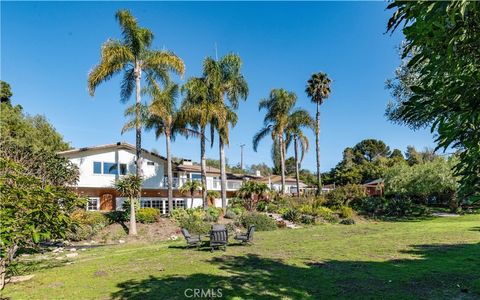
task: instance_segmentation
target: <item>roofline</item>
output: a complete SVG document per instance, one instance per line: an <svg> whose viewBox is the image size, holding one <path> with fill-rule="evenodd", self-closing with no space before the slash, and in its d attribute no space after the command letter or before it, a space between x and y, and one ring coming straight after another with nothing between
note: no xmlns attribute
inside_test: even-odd
<svg viewBox="0 0 480 300"><path fill-rule="evenodd" d="M58 152L59 155L66 154L78 153L93 150L98 150L112 148L121 147L126 148L132 150L136 150L136 147L129 143L125 142L119 142L111 144L106 144L89 147L85 147L67 150ZM166 161L167 159L163 156L152 152L142 148L142 152L146 153L159 158Z"/></svg>

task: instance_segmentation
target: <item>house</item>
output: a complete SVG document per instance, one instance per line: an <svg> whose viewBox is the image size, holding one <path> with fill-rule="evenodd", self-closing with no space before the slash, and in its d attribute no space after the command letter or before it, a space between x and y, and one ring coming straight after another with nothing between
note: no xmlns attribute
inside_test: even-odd
<svg viewBox="0 0 480 300"><path fill-rule="evenodd" d="M75 149L59 152L60 156L65 157L78 166L80 171L80 177L75 189L79 195L86 196L89 200L86 210L98 210L102 211L121 210L125 198L120 196L113 187L115 180L128 173L136 173L135 158L135 147L129 143L119 142L118 143ZM168 183L166 176L166 158L155 153L142 149L141 170L143 178L142 193L140 201L141 207L151 207L159 209L164 214L168 213L167 193ZM179 164L174 164L173 169L173 207L183 207L187 208L198 207L202 205L201 192L196 192L192 203L190 195L184 195L179 190L183 184L189 180L201 180L200 165L195 165L189 160L184 160ZM207 190L220 190L220 170L207 166ZM241 186L244 179L233 174L227 174L227 197L232 197L235 191ZM215 199L215 206L221 207L221 199Z"/></svg>
<svg viewBox="0 0 480 300"><path fill-rule="evenodd" d="M272 175L270 176L265 177L262 179L258 181L265 183L266 183L268 187L272 190L279 192L282 190L282 185L281 176L279 175ZM288 194L297 194L297 190L296 179L291 177L286 176L285 179L285 193ZM299 183L300 189L300 193L304 194L304 192L307 187L308 186L301 181Z"/></svg>
<svg viewBox="0 0 480 300"><path fill-rule="evenodd" d="M363 185L368 196L382 196L384 193L384 183L383 179L378 179L364 183Z"/></svg>

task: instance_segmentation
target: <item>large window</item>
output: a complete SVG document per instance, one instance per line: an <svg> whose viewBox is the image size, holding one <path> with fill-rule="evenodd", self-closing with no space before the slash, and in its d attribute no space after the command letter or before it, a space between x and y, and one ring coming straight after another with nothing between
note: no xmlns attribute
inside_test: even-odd
<svg viewBox="0 0 480 300"><path fill-rule="evenodd" d="M191 178L192 180L196 180L200 181L202 178L201 174L199 173L191 173Z"/></svg>
<svg viewBox="0 0 480 300"><path fill-rule="evenodd" d="M127 173L127 165L125 164L120 164L120 175L126 175Z"/></svg>
<svg viewBox="0 0 480 300"><path fill-rule="evenodd" d="M110 163L104 162L103 165L103 174L110 174L117 175L118 173L118 165L115 163Z"/></svg>
<svg viewBox="0 0 480 300"><path fill-rule="evenodd" d="M90 198L89 200L88 198L87 209L88 211L97 210L98 210L98 202L99 202L98 198Z"/></svg>
<svg viewBox="0 0 480 300"><path fill-rule="evenodd" d="M101 162L94 162L93 165L93 170L94 174L99 174L103 173L101 171Z"/></svg>

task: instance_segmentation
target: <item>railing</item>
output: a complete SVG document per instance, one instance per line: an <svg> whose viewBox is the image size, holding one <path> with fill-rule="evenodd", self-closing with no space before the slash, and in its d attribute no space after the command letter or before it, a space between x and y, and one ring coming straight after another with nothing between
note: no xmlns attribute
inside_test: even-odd
<svg viewBox="0 0 480 300"><path fill-rule="evenodd" d="M221 180L217 179L209 178L207 178L207 190L221 190ZM185 183L191 180L192 179L186 178L181 178L175 177L173 178L172 179L172 186L174 189L178 189L182 187ZM227 180L227 187L226 185L227 190L237 190L241 187L242 183L241 181L233 181ZM168 179L166 176L163 181L160 183L160 187L163 188L168 188Z"/></svg>

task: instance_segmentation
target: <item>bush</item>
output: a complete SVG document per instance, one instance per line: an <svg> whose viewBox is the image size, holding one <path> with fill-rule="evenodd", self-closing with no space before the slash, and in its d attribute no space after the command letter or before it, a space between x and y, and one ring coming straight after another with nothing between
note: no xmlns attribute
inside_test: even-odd
<svg viewBox="0 0 480 300"><path fill-rule="evenodd" d="M298 210L303 214L312 215L312 216L316 215L316 210L313 206L313 205L308 204L304 204L300 206L299 206Z"/></svg>
<svg viewBox="0 0 480 300"><path fill-rule="evenodd" d="M354 225L355 223L355 221L351 218L347 218L342 220L341 219L340 224L347 225Z"/></svg>
<svg viewBox="0 0 480 300"><path fill-rule="evenodd" d="M206 212L202 209L186 209L180 208L172 211L170 215L177 223L181 228L187 229L190 233L195 234L207 234L210 230L210 224L209 224L203 220L206 218Z"/></svg>
<svg viewBox="0 0 480 300"><path fill-rule="evenodd" d="M317 216L325 220L326 221L331 222L337 219L335 216L336 216L331 209L330 209L326 207L318 207L315 211L316 216Z"/></svg>
<svg viewBox="0 0 480 300"><path fill-rule="evenodd" d="M206 212L204 221L211 222L217 222L222 212L222 208L210 207L206 210Z"/></svg>
<svg viewBox="0 0 480 300"><path fill-rule="evenodd" d="M128 221L126 213L123 211L113 211L105 213L105 215L111 224L114 223L120 223Z"/></svg>
<svg viewBox="0 0 480 300"><path fill-rule="evenodd" d="M277 227L275 220L274 220L266 215L266 214L254 212L247 212L242 215L240 219L241 224L247 229L249 225L255 225L257 231L266 231L275 230Z"/></svg>
<svg viewBox="0 0 480 300"><path fill-rule="evenodd" d="M152 208L140 208L136 213L136 221L142 223L153 223L157 222L160 216L160 212L158 209Z"/></svg>
<svg viewBox="0 0 480 300"><path fill-rule="evenodd" d="M229 210L231 209L227 210L224 216L224 218L229 219L235 220L238 217L236 213L231 210Z"/></svg>
<svg viewBox="0 0 480 300"><path fill-rule="evenodd" d="M300 221L301 217L301 213L296 209L288 209L282 216L283 218L292 222L297 223Z"/></svg>
<svg viewBox="0 0 480 300"><path fill-rule="evenodd" d="M353 209L347 206L341 206L339 210L340 217L342 218L346 218L346 219L354 217L353 216Z"/></svg>
<svg viewBox="0 0 480 300"><path fill-rule="evenodd" d="M326 206L336 208L336 207L353 205L357 202L361 200L366 197L366 193L364 188L362 185L349 184L339 187L331 191L326 194L326 199L325 204Z"/></svg>
<svg viewBox="0 0 480 300"><path fill-rule="evenodd" d="M301 223L309 225L310 224L315 224L316 220L314 216L310 215L302 215L301 218Z"/></svg>
<svg viewBox="0 0 480 300"><path fill-rule="evenodd" d="M411 215L413 211L415 206L411 200L410 199L398 198L392 198L387 201L386 204L384 213L387 215L392 216L404 216Z"/></svg>
<svg viewBox="0 0 480 300"><path fill-rule="evenodd" d="M381 197L368 197L356 203L355 206L357 209L369 215L378 215L383 214L387 200L385 198Z"/></svg>
<svg viewBox="0 0 480 300"><path fill-rule="evenodd" d="M82 209L76 211L71 214L71 219L74 225L71 229L67 234L67 239L74 241L79 241L84 240L90 238L98 232L109 224L109 220L106 216L99 212L93 211L86 211Z"/></svg>

